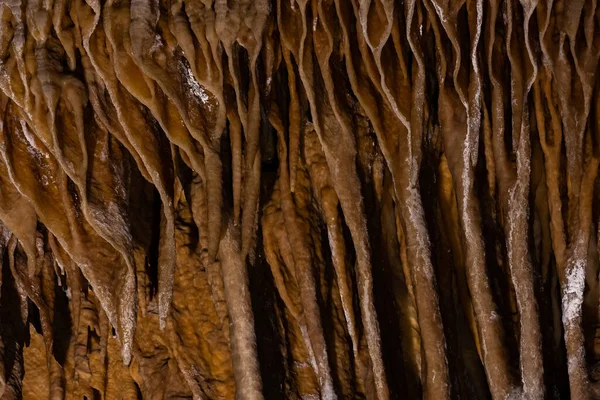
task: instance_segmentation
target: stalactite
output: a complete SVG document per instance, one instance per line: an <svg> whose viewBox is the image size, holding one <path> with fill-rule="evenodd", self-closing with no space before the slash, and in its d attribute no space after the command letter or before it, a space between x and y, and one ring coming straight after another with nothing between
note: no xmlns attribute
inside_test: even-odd
<svg viewBox="0 0 600 400"><path fill-rule="evenodd" d="M429 0L0 0L0 399L272 398L583 399L600 397L600 222L598 170L600 163L599 5L597 1Z"/></svg>

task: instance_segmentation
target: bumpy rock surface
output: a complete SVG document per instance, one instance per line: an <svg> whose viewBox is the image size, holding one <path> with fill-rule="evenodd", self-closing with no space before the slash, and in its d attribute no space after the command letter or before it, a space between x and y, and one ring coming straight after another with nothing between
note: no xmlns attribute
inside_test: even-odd
<svg viewBox="0 0 600 400"><path fill-rule="evenodd" d="M600 80L596 79L600 49L600 6L593 0L0 0L0 399L393 399L600 399L600 178Z"/></svg>

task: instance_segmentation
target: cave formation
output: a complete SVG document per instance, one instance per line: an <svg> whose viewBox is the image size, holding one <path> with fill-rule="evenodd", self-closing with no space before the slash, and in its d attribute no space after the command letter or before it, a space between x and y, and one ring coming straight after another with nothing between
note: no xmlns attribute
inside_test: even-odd
<svg viewBox="0 0 600 400"><path fill-rule="evenodd" d="M600 399L600 178L600 83L596 78L600 48L600 8L595 0L0 0L0 398L5 399L420 399Z"/></svg>

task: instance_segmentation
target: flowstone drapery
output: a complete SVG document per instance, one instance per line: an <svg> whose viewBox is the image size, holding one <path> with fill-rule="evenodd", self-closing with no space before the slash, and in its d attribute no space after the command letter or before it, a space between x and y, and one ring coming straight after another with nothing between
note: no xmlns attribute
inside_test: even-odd
<svg viewBox="0 0 600 400"><path fill-rule="evenodd" d="M599 244L600 83L596 78L600 48L600 6L593 0L0 0L0 398L5 399L233 399L399 398L416 399L584 399L600 397L600 269Z"/></svg>

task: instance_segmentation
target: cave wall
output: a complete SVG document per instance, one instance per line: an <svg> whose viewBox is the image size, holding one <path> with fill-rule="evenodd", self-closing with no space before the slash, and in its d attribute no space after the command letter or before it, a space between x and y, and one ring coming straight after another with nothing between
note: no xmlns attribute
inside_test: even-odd
<svg viewBox="0 0 600 400"><path fill-rule="evenodd" d="M593 0L0 0L0 399L326 399L345 398L390 399L600 399L599 250L600 83L596 78L600 48L600 7Z"/></svg>

